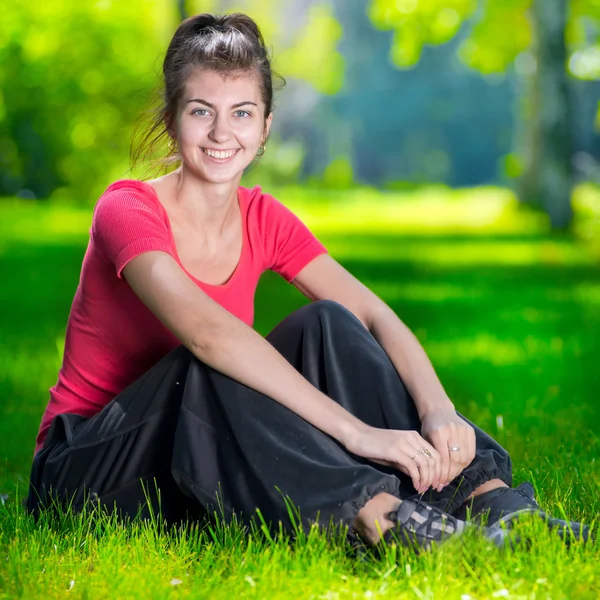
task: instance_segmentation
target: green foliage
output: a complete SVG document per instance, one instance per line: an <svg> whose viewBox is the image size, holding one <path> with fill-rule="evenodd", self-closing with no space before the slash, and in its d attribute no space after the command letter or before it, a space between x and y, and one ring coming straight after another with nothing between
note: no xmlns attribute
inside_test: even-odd
<svg viewBox="0 0 600 600"><path fill-rule="evenodd" d="M79 2L75 0L42 2L16 2L5 6L0 24L0 78L3 118L0 124L0 144L2 160L1 186L6 192L28 187L38 196L52 195L58 197L73 195L83 198L93 199L108 180L126 176L130 129L156 82L156 59L177 19L173 2L157 0L150 11L142 0L123 2Z"/></svg>
<svg viewBox="0 0 600 600"><path fill-rule="evenodd" d="M282 71L288 75L308 82L318 91L324 94L331 95L335 94L342 89L344 78L344 58L336 49L337 44L342 34L342 28L333 14L333 10L330 4L322 3L317 3L310 6L306 25L302 27L293 46L288 47L279 53L277 63Z"/></svg>
<svg viewBox="0 0 600 600"><path fill-rule="evenodd" d="M402 68L412 67L418 62L424 45L428 44L435 45L444 44L454 37L458 31L463 21L471 17L477 6L477 0L371 0L368 7L368 14L372 21L380 29L394 29L394 40L391 52L392 62Z"/></svg>
<svg viewBox="0 0 600 600"><path fill-rule="evenodd" d="M569 70L576 77L586 80L600 80L600 2L596 0L572 0L569 4L570 16L566 33L566 40L573 53L569 62Z"/></svg>
<svg viewBox="0 0 600 600"><path fill-rule="evenodd" d="M370 0L368 10L369 17L377 28L394 30L394 40L391 52L392 61L401 68L412 67L417 63L425 45L440 45L452 39L467 21L472 25L467 37L461 44L458 52L461 60L473 68L485 74L505 72L518 57L530 51L534 36L529 13L533 0ZM600 79L600 3L596 0L573 0L569 5L569 16L566 37L571 53L569 69L573 76L583 79ZM520 68L527 70L526 57Z"/></svg>
<svg viewBox="0 0 600 600"><path fill-rule="evenodd" d="M504 157L503 166L504 173L508 178L512 179L516 179L522 176L524 171L524 167L522 159L515 153L510 153Z"/></svg>
<svg viewBox="0 0 600 600"><path fill-rule="evenodd" d="M461 46L459 55L463 61L471 67L487 74L505 72L518 56L530 48L532 41L531 23L528 14L532 0L492 0L484 3L483 15L478 19L473 28L470 35Z"/></svg>
<svg viewBox="0 0 600 600"><path fill-rule="evenodd" d="M326 168L322 178L324 187L332 189L347 189L351 187L353 183L353 173L351 161L348 157L338 157L331 162Z"/></svg>

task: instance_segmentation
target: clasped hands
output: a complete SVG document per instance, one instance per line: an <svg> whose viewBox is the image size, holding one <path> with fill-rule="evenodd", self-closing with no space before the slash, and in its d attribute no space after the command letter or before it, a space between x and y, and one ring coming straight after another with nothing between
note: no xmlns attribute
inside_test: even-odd
<svg viewBox="0 0 600 600"><path fill-rule="evenodd" d="M422 494L430 488L440 491L462 472L474 460L476 445L474 429L450 407L438 410L433 410L421 417L421 434L413 430L398 430L382 429L366 426L353 436L346 445L347 449L355 454L366 458L374 462L394 467L411 477L414 486L418 493Z"/></svg>

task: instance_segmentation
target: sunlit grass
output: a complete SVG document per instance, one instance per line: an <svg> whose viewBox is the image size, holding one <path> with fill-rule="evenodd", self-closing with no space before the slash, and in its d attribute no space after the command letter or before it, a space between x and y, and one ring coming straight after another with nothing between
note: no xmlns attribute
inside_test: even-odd
<svg viewBox="0 0 600 600"><path fill-rule="evenodd" d="M512 453L516 481L532 480L542 505L550 512L592 522L600 513L600 402L600 345L600 300L599 259L593 234L598 196L596 188L587 185L578 191L576 236L550 236L545 217L517 205L509 191L492 189L454 191L435 186L407 193L362 190L323 193L292 188L273 191L310 225L337 259L391 305L421 340L458 409L495 437ZM385 557L359 562L343 544L333 544L316 532L293 544L230 528L163 531L156 523L121 524L72 515L35 525L22 511L16 490L24 494L37 426L59 366L67 315L77 282L91 218L90 207L3 202L0 206L0 496L0 576L0 598L194 597L205 598L437 598L464 600L490 598L600 598L600 546L567 548L534 523L527 526L535 541L531 549L502 554L478 540L459 541L420 557L391 548ZM257 291L256 327L262 334L306 300L276 276L267 273Z"/></svg>
<svg viewBox="0 0 600 600"><path fill-rule="evenodd" d="M296 210L311 227L331 233L373 233L418 234L422 236L436 236L444 233L479 235L533 233L546 233L549 229L548 220L544 215L521 209L513 193L506 189L490 187L456 190L442 186L431 186L408 192L383 192L368 188L325 194L321 191L312 193L300 188L286 188L281 195L283 201L295 206Z"/></svg>
<svg viewBox="0 0 600 600"><path fill-rule="evenodd" d="M579 186L575 189L573 197L573 205L576 217L575 222L575 230L580 237L589 241L592 246L596 256L600 256L600 186L588 183Z"/></svg>

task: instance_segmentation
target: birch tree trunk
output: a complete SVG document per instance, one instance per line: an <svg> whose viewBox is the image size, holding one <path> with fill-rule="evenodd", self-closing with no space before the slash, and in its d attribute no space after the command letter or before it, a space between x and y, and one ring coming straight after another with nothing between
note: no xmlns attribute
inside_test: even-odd
<svg viewBox="0 0 600 600"><path fill-rule="evenodd" d="M572 109L566 65L567 57L565 34L567 19L568 0L533 0L531 12L536 36L535 53L537 62L532 99L532 115L528 125L532 129L527 137L532 144L526 160L525 171L520 188L522 199L540 204L549 216L553 229L563 229L568 227L572 219L571 196L573 181L571 126Z"/></svg>

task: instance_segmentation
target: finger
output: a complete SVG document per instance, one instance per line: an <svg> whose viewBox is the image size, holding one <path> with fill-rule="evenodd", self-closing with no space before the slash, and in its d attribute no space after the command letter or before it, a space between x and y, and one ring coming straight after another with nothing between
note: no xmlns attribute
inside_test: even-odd
<svg viewBox="0 0 600 600"><path fill-rule="evenodd" d="M469 460L468 464L470 464L474 459L476 455L476 449L477 451L476 442L476 437L475 432L473 428L472 427L470 432L469 439L469 453L468 460Z"/></svg>
<svg viewBox="0 0 600 600"><path fill-rule="evenodd" d="M421 475L418 466L408 455L404 455L398 463L400 470L410 476L412 480L413 486L418 493L421 485Z"/></svg>
<svg viewBox="0 0 600 600"><path fill-rule="evenodd" d="M464 430L461 436L461 442L464 446L463 465L463 470L472 462L475 456L476 448L475 430L469 425L465 423Z"/></svg>
<svg viewBox="0 0 600 600"><path fill-rule="evenodd" d="M465 467L469 465L474 459L476 454L476 437L474 428L472 426L465 422L463 426L464 427L464 431L462 436L465 442L466 453L465 460Z"/></svg>
<svg viewBox="0 0 600 600"><path fill-rule="evenodd" d="M461 446L459 451L449 450L450 458L450 462L449 481L453 481L464 469L466 465L467 450Z"/></svg>
<svg viewBox="0 0 600 600"><path fill-rule="evenodd" d="M418 493L422 493L424 485L425 485L428 477L427 465L422 462L423 455L420 454L420 448L411 445L405 450L406 454L409 458L409 462L412 467L417 469L418 473L418 482L415 488Z"/></svg>
<svg viewBox="0 0 600 600"><path fill-rule="evenodd" d="M416 464L419 470L420 474L420 480L419 493L423 493L431 486L433 477L432 478L431 459L424 454L418 453L413 460Z"/></svg>
<svg viewBox="0 0 600 600"><path fill-rule="evenodd" d="M451 458L449 452L446 436L441 435L439 431L435 436L432 436L432 442L434 443L435 447L439 454L440 458L440 475L439 480L440 486L446 485L450 480Z"/></svg>
<svg viewBox="0 0 600 600"><path fill-rule="evenodd" d="M418 446L412 446L410 451L417 462L421 471L421 480L422 484L420 492L422 493L432 486L437 472L439 459L439 454L435 448L418 435L412 439L413 443L419 442Z"/></svg>
<svg viewBox="0 0 600 600"><path fill-rule="evenodd" d="M393 460L394 466L407 475L411 477L414 488L418 492L421 486L421 474L418 466L416 462L414 462L413 458L418 452L418 448L414 448L410 443L403 442L393 450L391 458Z"/></svg>
<svg viewBox="0 0 600 600"><path fill-rule="evenodd" d="M469 445L468 432L466 430L459 432L455 442L449 445L452 466L451 471L451 477L454 479L461 474L469 463ZM454 448L459 448L458 451L452 449Z"/></svg>
<svg viewBox="0 0 600 600"><path fill-rule="evenodd" d="M430 453L431 482L430 487L436 489L439 485L442 469L442 460L440 454L433 445L428 444L427 449Z"/></svg>
<svg viewBox="0 0 600 600"><path fill-rule="evenodd" d="M462 471L466 465L466 462L468 443L465 435L466 431L464 428L453 425L450 429L448 437L448 449L450 461L449 478L449 482L454 480Z"/></svg>
<svg viewBox="0 0 600 600"><path fill-rule="evenodd" d="M429 459L429 463L431 479L428 487L434 488L438 486L441 475L442 463L440 453L436 449L436 448L428 443L425 449L430 453Z"/></svg>

